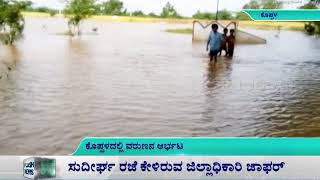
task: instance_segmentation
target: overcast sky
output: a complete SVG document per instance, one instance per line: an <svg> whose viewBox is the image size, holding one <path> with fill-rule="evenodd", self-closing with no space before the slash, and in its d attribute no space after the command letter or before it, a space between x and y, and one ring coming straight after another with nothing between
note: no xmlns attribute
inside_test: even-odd
<svg viewBox="0 0 320 180"><path fill-rule="evenodd" d="M137 10L141 10L145 13L153 12L159 14L161 11L163 6L169 1L176 9L181 15L186 16L192 16L197 10L204 11L209 11L213 12L216 10L216 6L217 0L121 0L124 4L125 8L130 12ZM251 0L220 0L220 4L219 9L227 9L231 11L240 11L244 4L245 4ZM54 8L61 9L64 7L63 0L32 0L36 6L46 6ZM286 8L290 9L302 5L305 0L283 0Z"/></svg>

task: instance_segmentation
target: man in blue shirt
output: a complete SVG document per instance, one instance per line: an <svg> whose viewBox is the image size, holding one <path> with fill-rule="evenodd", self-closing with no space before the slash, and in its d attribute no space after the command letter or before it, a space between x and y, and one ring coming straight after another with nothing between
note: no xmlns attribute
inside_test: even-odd
<svg viewBox="0 0 320 180"><path fill-rule="evenodd" d="M218 25L216 24L212 24L212 32L210 32L210 33L207 44L207 52L209 49L209 45L210 47L210 51L209 56L210 54L210 63L213 59L214 57L215 63L217 60L217 56L221 49L222 40L222 36L221 33L218 32Z"/></svg>

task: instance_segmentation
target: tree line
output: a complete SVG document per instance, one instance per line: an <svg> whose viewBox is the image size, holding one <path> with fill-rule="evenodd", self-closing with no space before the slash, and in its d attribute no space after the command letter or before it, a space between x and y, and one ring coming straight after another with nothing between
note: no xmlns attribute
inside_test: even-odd
<svg viewBox="0 0 320 180"><path fill-rule="evenodd" d="M135 11L129 14L126 8L125 10L123 3L119 0L109 0L96 5L96 0L67 0L68 4L65 8L64 13L70 16L69 21L69 25L72 25L73 27L77 27L79 33L79 25L82 19L86 18L92 15L115 15L122 16L120 15L143 16L148 16L166 18L183 18L177 11L173 5L169 2L164 6L160 15L157 15L153 13L146 15L141 11ZM276 0L252 0L243 6L243 9L279 9L283 8L283 2ZM248 16L242 12L238 12L234 14L229 11L225 9L218 12L217 17L218 20L249 20ZM198 11L191 17L197 19L202 19L211 20L215 19L216 15L215 13ZM308 3L300 7L300 9L315 9L319 4L319 0L310 0ZM316 31L320 32L319 22L314 22L306 25L305 29L309 32Z"/></svg>
<svg viewBox="0 0 320 180"><path fill-rule="evenodd" d="M145 14L144 12L139 10L133 12L129 12L124 8L124 4L119 0L110 0L100 3L96 0L65 0L66 6L62 13L69 19L68 23L71 34L80 34L80 24L82 20L94 15L105 15L128 16L138 16L142 17L147 16L151 17L172 18L186 18L179 14L173 5L168 2L162 9L161 13L158 15L154 13ZM0 0L0 40L7 44L12 44L17 39L21 37L24 26L24 19L21 11L45 12L49 13L53 16L59 11L45 7L33 7L31 1L15 0ZM281 1L273 0L252 0L243 6L243 9L280 9L283 5ZM218 12L218 20L249 20L248 16L242 12L232 13L225 9ZM204 12L198 11L191 17L198 19L212 20L216 18L216 14L211 12ZM320 21L316 22L312 22L306 23L305 30L310 33L316 32L320 33ZM300 9L317 9L319 6L319 0L309 0L306 4L300 7Z"/></svg>
<svg viewBox="0 0 320 180"><path fill-rule="evenodd" d="M178 13L174 6L168 2L162 9L162 13L158 14L152 12L150 13L145 13L141 10L137 10L132 12L128 12L128 10L124 8L123 2L119 0L110 0L103 2L99 3L95 0L80 0L76 3L71 0L65 0L67 3L67 7L64 11L64 13L70 12L71 4L75 5L78 4L78 5L83 4L83 6L90 9L90 15L105 15L126 16L149 17L172 18L190 18L188 17L184 17ZM283 2L276 0L252 0L243 6L243 9L279 9L283 8ZM250 20L246 14L242 12L231 12L225 9L218 11L218 19L223 20ZM60 11L55 9L51 9L47 7L35 7L29 6L25 11L36 12L40 12L49 13L52 17ZM211 20L216 18L216 13L212 12L204 12L198 11L191 17L197 19L202 19ZM304 5L299 8L301 9L318 9L316 4L320 0L311 0Z"/></svg>
<svg viewBox="0 0 320 180"><path fill-rule="evenodd" d="M90 15L104 15L127 16L149 17L172 18L187 18L189 17L184 17L178 13L174 6L169 2L163 7L161 13L157 14L152 12L147 14L140 10L137 10L132 12L128 12L128 10L124 8L123 2L119 0L110 0L103 2L99 3L95 0L80 0L76 3L71 0L66 0L67 4L67 8L63 12L68 12L72 6L69 5L83 4L83 6L91 10ZM243 9L278 9L282 8L282 3L276 0L253 0L243 6ZM249 20L248 16L243 13L239 12L235 14L225 9L218 12L218 19L227 20L235 19L242 20ZM30 6L25 11L38 12L44 12L53 15L58 14L58 10L47 8L49 7L38 7L34 8ZM197 11L191 18L204 19L209 19L207 20L215 19L216 15L212 12L205 12Z"/></svg>
<svg viewBox="0 0 320 180"><path fill-rule="evenodd" d="M189 18L191 17L184 17L178 13L174 6L168 2L162 9L161 13L157 14L152 12L148 13L144 13L142 10L137 10L132 12L128 12L128 10L124 8L123 2L119 0L110 0L103 2L99 3L95 0L80 0L76 3L71 0L66 0L68 7L64 11L65 13L70 11L71 4L84 4L82 5L91 9L90 15L104 15L127 16L147 17L172 18ZM283 5L281 1L273 0L252 0L243 6L243 9L280 9ZM218 19L223 20L250 20L248 16L244 12L239 12L233 13L225 9L218 12ZM197 11L191 18L202 19L211 20L216 18L216 14L213 12L205 12ZM32 8L31 6L25 11L38 12L43 12L48 13L53 16L58 12L58 10L47 8L49 7L40 7Z"/></svg>
<svg viewBox="0 0 320 180"><path fill-rule="evenodd" d="M66 0L67 4L67 7L62 11L67 14L70 10L70 8L76 8L76 6L80 6L90 10L90 14L93 15L104 15L125 16L134 16L147 17L176 18L182 18L182 17L176 10L173 5L171 5L168 1L167 3L162 9L162 13L158 14L151 12L147 14L140 10L135 10L137 11L130 12L126 9L125 8L123 2L119 0L110 0L103 2L99 3L98 4L96 0L83 0L85 1L80 0L76 2L71 0ZM31 12L39 12L48 13L52 15L53 16L58 13L59 13L59 10L46 7L34 7L30 6L24 11Z"/></svg>

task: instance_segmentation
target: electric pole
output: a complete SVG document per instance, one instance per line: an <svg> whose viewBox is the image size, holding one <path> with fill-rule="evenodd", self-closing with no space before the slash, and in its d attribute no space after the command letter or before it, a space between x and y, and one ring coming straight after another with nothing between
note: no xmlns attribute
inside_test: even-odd
<svg viewBox="0 0 320 180"><path fill-rule="evenodd" d="M216 21L218 21L218 17L219 9L219 0L217 0L217 4L216 17Z"/></svg>

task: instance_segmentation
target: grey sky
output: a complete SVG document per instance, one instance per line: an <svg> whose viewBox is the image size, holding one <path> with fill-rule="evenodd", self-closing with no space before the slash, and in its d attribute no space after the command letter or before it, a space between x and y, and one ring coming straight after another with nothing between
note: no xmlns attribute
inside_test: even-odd
<svg viewBox="0 0 320 180"><path fill-rule="evenodd" d="M131 12L137 10L141 10L146 13L153 12L159 14L161 11L163 6L169 1L176 8L178 12L184 16L190 16L194 14L197 10L204 11L209 11L214 12L216 9L216 4L217 0L121 0L124 4L125 8L126 8ZM240 11L244 4L245 4L251 0L220 0L220 9L227 9L233 11ZM64 0L32 0L36 6L47 6L55 8L61 9L65 6L63 4ZM290 9L302 5L305 0L283 0L285 7Z"/></svg>

